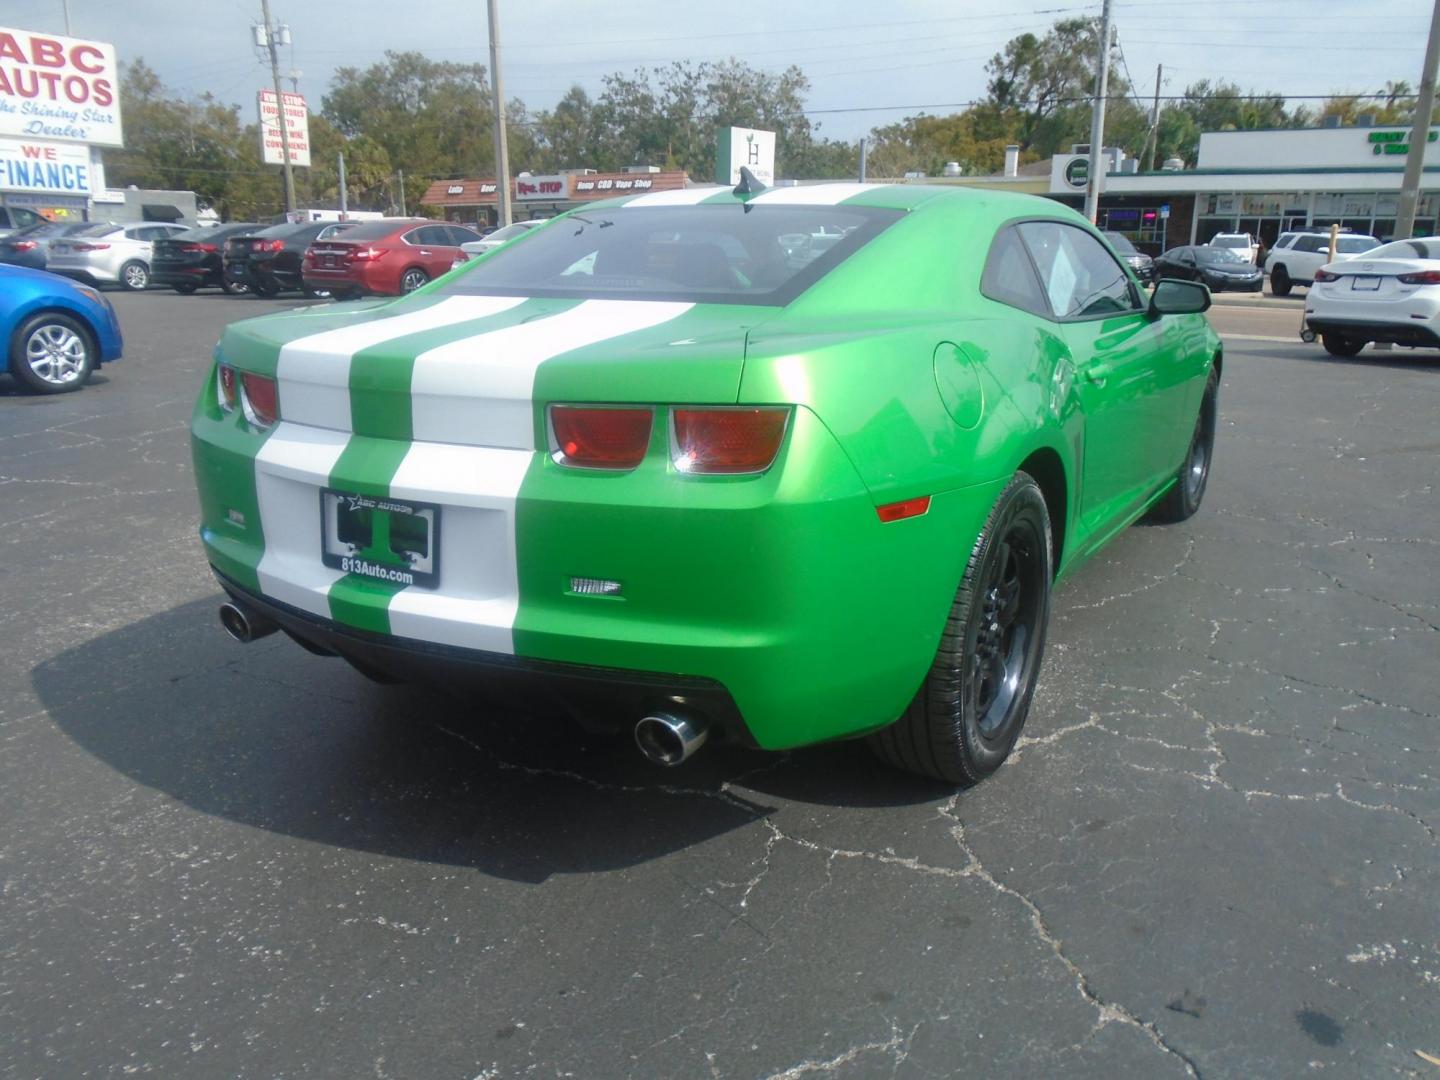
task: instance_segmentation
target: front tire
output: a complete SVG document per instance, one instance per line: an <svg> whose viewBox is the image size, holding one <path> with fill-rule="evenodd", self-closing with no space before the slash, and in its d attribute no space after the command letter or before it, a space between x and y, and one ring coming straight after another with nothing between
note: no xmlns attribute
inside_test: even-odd
<svg viewBox="0 0 1440 1080"><path fill-rule="evenodd" d="M149 286L150 272L146 264L137 260L133 260L123 265L119 274L119 281L122 288L128 291L143 291Z"/></svg>
<svg viewBox="0 0 1440 1080"><path fill-rule="evenodd" d="M1168 524L1181 522L1191 517L1198 511L1206 490L1212 460L1218 411L1219 373L1212 367L1207 382L1192 438L1183 463L1169 491L1150 511L1149 518L1154 522Z"/></svg>
<svg viewBox="0 0 1440 1080"><path fill-rule="evenodd" d="M321 300L334 298L336 295L333 290L314 287L307 283L302 286L304 294L308 299L314 299Z"/></svg>
<svg viewBox="0 0 1440 1080"><path fill-rule="evenodd" d="M246 284L241 282L232 282L222 278L220 287L225 294L230 295L242 295L246 294L250 291L250 287Z"/></svg>
<svg viewBox="0 0 1440 1080"><path fill-rule="evenodd" d="M46 312L32 317L21 326L11 341L9 367L11 375L29 391L43 395L77 391L90 376L95 364L96 349L88 329L73 317L56 312Z"/></svg>
<svg viewBox="0 0 1440 1080"><path fill-rule="evenodd" d="M279 283L272 278L257 276L251 290L253 294L266 299L277 297L281 291Z"/></svg>
<svg viewBox="0 0 1440 1080"><path fill-rule="evenodd" d="M1050 522L1044 497L1034 479L1022 472L1015 475L998 499L975 544L952 607L931 669L911 704L896 722L868 738L877 757L899 768L949 783L972 785L995 771L1008 757L1023 728L1038 677L1048 622L1053 563Z"/></svg>
<svg viewBox="0 0 1440 1080"><path fill-rule="evenodd" d="M1322 345L1328 354L1337 357L1353 357L1359 354L1366 344L1364 340L1332 333L1322 333L1321 338Z"/></svg>
<svg viewBox="0 0 1440 1080"><path fill-rule="evenodd" d="M1293 287L1293 283L1285 267L1281 265L1276 267L1271 271L1270 279L1271 295L1278 297L1284 297L1289 295Z"/></svg>

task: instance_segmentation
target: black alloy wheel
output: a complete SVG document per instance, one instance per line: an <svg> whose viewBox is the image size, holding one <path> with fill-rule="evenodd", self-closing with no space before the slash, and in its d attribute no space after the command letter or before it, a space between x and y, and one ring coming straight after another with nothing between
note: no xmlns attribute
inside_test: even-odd
<svg viewBox="0 0 1440 1080"><path fill-rule="evenodd" d="M1209 375L1190 443L1184 460L1170 489L1152 509L1147 517L1154 522L1169 524L1186 520L1198 511L1206 490L1211 469L1218 413L1219 374L1213 367Z"/></svg>
<svg viewBox="0 0 1440 1080"><path fill-rule="evenodd" d="M1044 497L1033 477L1019 472L1001 494L975 544L945 626L930 671L905 713L893 724L868 737L872 750L883 760L904 770L954 784L973 784L994 772L1010 754L1023 728L1039 673L1048 622L1053 565L1050 522Z"/></svg>

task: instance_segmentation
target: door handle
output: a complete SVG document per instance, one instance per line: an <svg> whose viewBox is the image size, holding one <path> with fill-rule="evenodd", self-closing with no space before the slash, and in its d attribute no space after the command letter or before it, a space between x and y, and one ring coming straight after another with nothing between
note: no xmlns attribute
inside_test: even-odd
<svg viewBox="0 0 1440 1080"><path fill-rule="evenodd" d="M1104 387L1111 373L1111 368L1104 364L1093 364L1084 369L1083 375L1086 380L1097 387Z"/></svg>
<svg viewBox="0 0 1440 1080"><path fill-rule="evenodd" d="M419 254L423 256L428 256L433 255L431 251L422 249Z"/></svg>

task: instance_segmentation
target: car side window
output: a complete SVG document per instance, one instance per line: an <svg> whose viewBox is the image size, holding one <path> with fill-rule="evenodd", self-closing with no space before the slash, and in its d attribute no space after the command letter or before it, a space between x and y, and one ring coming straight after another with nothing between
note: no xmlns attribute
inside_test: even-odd
<svg viewBox="0 0 1440 1080"><path fill-rule="evenodd" d="M1195 254L1192 250L1186 249L1180 252L1178 258L1182 265L1192 266L1196 265L1196 258Z"/></svg>
<svg viewBox="0 0 1440 1080"><path fill-rule="evenodd" d="M1082 318L1138 310L1140 306L1129 278L1119 261L1097 240L1082 229L1057 222L1028 222L1018 228L1039 272L1051 312L1058 318Z"/></svg>
<svg viewBox="0 0 1440 1080"><path fill-rule="evenodd" d="M430 246L457 246L452 238L450 229L445 226L426 226L418 230L420 237L420 242Z"/></svg>
<svg viewBox="0 0 1440 1080"><path fill-rule="evenodd" d="M1293 246L1293 250L1300 252L1306 252L1313 253L1321 250L1323 238L1325 249L1328 253L1328 239L1317 236L1304 236L1297 239Z"/></svg>
<svg viewBox="0 0 1440 1080"><path fill-rule="evenodd" d="M982 274L981 293L989 299L1039 315L1046 315L1050 313L1032 262L1016 229L1012 227L1002 230L993 242Z"/></svg>
<svg viewBox="0 0 1440 1080"><path fill-rule="evenodd" d="M124 236L129 239L141 241L151 241L154 237L154 231L153 227L147 226L130 227L124 230Z"/></svg>
<svg viewBox="0 0 1440 1080"><path fill-rule="evenodd" d="M480 239L480 235L472 230L461 226L453 226L448 226L448 230L452 238L451 241L452 245L458 246L464 243L472 242Z"/></svg>

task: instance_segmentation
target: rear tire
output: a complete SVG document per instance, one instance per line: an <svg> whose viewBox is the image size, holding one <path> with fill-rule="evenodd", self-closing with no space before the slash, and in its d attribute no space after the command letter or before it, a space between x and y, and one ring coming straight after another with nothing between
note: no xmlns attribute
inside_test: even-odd
<svg viewBox="0 0 1440 1080"><path fill-rule="evenodd" d="M122 288L128 291L143 291L148 287L150 278L149 268L146 264L138 260L132 260L122 266L118 276L119 282Z"/></svg>
<svg viewBox="0 0 1440 1080"><path fill-rule="evenodd" d="M1293 287L1293 283L1285 267L1281 265L1274 268L1270 275L1270 286L1272 295L1278 297L1284 297L1289 295Z"/></svg>
<svg viewBox="0 0 1440 1080"><path fill-rule="evenodd" d="M332 299L336 295L333 290L317 288L305 283L302 287L305 296L310 299Z"/></svg>
<svg viewBox="0 0 1440 1080"><path fill-rule="evenodd" d="M261 277L257 277L251 291L257 296L268 299L275 297L282 291L280 285L272 279Z"/></svg>
<svg viewBox="0 0 1440 1080"><path fill-rule="evenodd" d="M173 286L174 291L180 295L192 295L197 291L198 285L194 283L182 283Z"/></svg>
<svg viewBox="0 0 1440 1080"><path fill-rule="evenodd" d="M931 670L910 705L895 723L869 737L869 744L879 758L901 769L953 784L974 784L995 771L1009 755L1023 728L1039 673L1048 619L1053 573L1051 531L1047 508L1039 487L1029 475L1018 472L999 497L976 542L952 605Z"/></svg>
<svg viewBox="0 0 1440 1080"><path fill-rule="evenodd" d="M1359 354L1367 343L1366 341L1332 333L1323 333L1320 339L1326 352L1330 355L1338 357L1353 357Z"/></svg>
<svg viewBox="0 0 1440 1080"><path fill-rule="evenodd" d="M423 269L417 268L410 268L403 273L400 282L400 291L402 295L406 295L428 283L429 277Z"/></svg>
<svg viewBox="0 0 1440 1080"><path fill-rule="evenodd" d="M1212 367L1206 385L1191 442L1183 462L1169 491L1151 510L1148 516L1151 521L1164 524L1178 523L1192 517L1198 510L1205 494L1211 467L1218 410L1219 373Z"/></svg>
<svg viewBox="0 0 1440 1080"><path fill-rule="evenodd" d="M222 279L220 287L225 294L230 295L243 295L249 293L250 289L247 284L240 282L233 282Z"/></svg>

